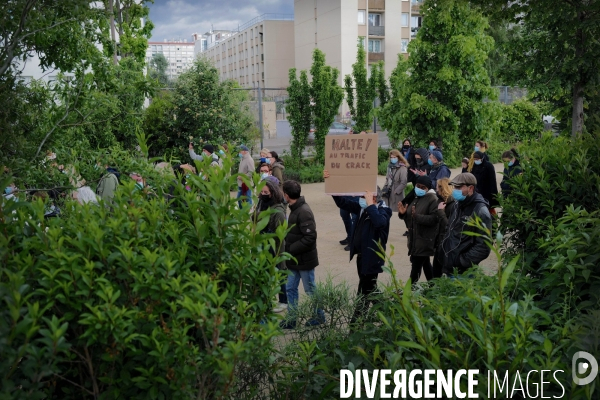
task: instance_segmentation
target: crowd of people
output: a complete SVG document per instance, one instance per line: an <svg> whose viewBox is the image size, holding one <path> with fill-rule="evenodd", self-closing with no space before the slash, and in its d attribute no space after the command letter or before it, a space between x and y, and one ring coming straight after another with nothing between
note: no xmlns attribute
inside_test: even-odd
<svg viewBox="0 0 600 400"><path fill-rule="evenodd" d="M411 266L410 281L417 284L423 272L427 281L444 276L454 277L463 273L489 256L490 250L483 237L471 233L484 233L469 222L478 217L483 227L491 232L493 215L498 204L498 191L494 166L490 163L485 142L478 141L471 156L462 160L463 172L452 178L450 169L445 165L443 151L433 139L427 148L414 148L407 138L399 149L389 151L389 162L384 186L375 193L367 191L364 196L332 196L344 223L345 237L339 242L349 254L350 261L356 258L359 297L352 321L356 321L368 308L377 287L378 275L383 272L384 259L379 255L386 250L392 216L395 212L406 228L407 243ZM281 285L275 313L287 309L288 315L281 325L285 329L295 328L300 281L309 296L315 291L315 269L319 264L317 245L317 226L314 214L301 193L301 184L292 180L284 181L284 164L277 153L263 148L256 164L247 146L241 145L236 150L240 159L237 178L237 201L240 208L247 202L255 222L263 212L269 210L269 221L262 233L274 233L287 221L289 230L283 241L277 241L271 252L275 255L285 251L294 258L276 265L279 270L287 270L287 282ZM56 165L54 153L49 153L45 160L50 167L68 175L70 184L76 188L69 193L72 198L82 204L111 203L123 177L113 166L97 164L97 168L105 170L94 192L72 166ZM501 154L506 166L501 186L503 197L511 193L511 179L522 172L516 150L512 149ZM222 158L229 149L224 145L218 150L210 143L203 146L201 154L197 154L190 142L189 153L191 160L211 159L210 168L223 168ZM154 167L172 172L179 182L189 190L187 180L191 174L203 175L193 165L158 163ZM60 216L60 211L52 200L53 192L39 191L32 195L48 202L47 217ZM256 172L264 183L257 195L259 203L253 204L252 178ZM317 307L306 325L318 325L326 322L324 312ZM135 190L145 190L146 182L142 175L135 171L128 174L135 183ZM4 189L4 199L17 201L19 189L12 183ZM328 180L330 174L325 169L323 177ZM410 182L413 190L407 191Z"/></svg>

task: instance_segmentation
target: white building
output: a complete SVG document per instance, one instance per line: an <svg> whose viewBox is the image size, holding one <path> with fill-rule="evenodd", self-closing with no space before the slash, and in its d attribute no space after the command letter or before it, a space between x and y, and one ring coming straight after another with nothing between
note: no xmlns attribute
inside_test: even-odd
<svg viewBox="0 0 600 400"><path fill-rule="evenodd" d="M146 62L149 65L154 55L159 54L163 54L167 61L168 65L166 72L168 79L175 79L182 73L189 69L193 63L194 57L194 49L195 43L189 42L185 39L181 40L168 40L166 39L162 42L149 41L147 50L146 51Z"/></svg>

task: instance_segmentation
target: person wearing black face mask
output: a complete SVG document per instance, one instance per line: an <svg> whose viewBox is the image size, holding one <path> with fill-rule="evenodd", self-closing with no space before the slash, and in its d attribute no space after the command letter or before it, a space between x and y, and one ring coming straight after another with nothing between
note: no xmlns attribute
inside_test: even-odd
<svg viewBox="0 0 600 400"><path fill-rule="evenodd" d="M413 159L414 155L413 148L412 150L412 145L409 139L405 139L403 142L403 145L401 149L401 152L405 159L410 163L411 159Z"/></svg>
<svg viewBox="0 0 600 400"><path fill-rule="evenodd" d="M267 225L261 232L261 234L268 233L275 233L278 227L285 223L286 217L284 207L282 203L283 195L277 184L273 181L267 179L259 195L259 200L254 213L253 221L256 223L261 212L271 209L276 211L269 216L269 221ZM280 312L287 308L287 296L284 282L280 288L278 304L273 311ZM272 255L281 254L284 250L284 242L278 243L276 238L275 247L268 249ZM277 265L278 270L286 270L285 262L282 262Z"/></svg>

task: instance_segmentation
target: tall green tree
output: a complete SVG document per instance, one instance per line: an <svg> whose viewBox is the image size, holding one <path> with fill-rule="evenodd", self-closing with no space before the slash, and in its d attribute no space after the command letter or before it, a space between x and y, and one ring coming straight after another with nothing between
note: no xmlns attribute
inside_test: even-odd
<svg viewBox="0 0 600 400"><path fill-rule="evenodd" d="M310 70L312 79L311 84L311 97L314 104L313 109L313 113L315 129L315 151L316 149L315 161L319 163L324 163L325 145L325 136L328 134L330 125L334 122L335 117L343 100L343 89L337 82L339 71L325 64L325 55L320 49L315 49L313 53L313 63Z"/></svg>
<svg viewBox="0 0 600 400"><path fill-rule="evenodd" d="M166 72L168 65L168 61L162 53L158 53L153 56L149 63L148 67L149 71L149 75L151 79L156 80L161 87L168 87L169 81Z"/></svg>
<svg viewBox="0 0 600 400"><path fill-rule="evenodd" d="M509 59L515 71L510 77L512 83L528 87L530 95L536 98L554 102L559 110L557 116L563 121L570 121L571 135L577 135L584 131L586 115L586 109L594 108L590 101L600 101L600 96L595 96L596 88L600 80L600 2L587 0L565 0L561 1L547 0L521 1L497 0L472 0L481 5L481 9L495 18L505 19L511 23L520 25L521 29L506 48ZM567 111L560 106L566 105Z"/></svg>
<svg viewBox="0 0 600 400"><path fill-rule="evenodd" d="M299 80L297 76L296 68L289 69L289 80L288 93L289 97L286 104L286 110L292 130L292 134L291 153L294 160L301 160L303 151L306 146L308 135L311 128L312 120L312 113L310 89L310 85L308 79L307 71L301 70Z"/></svg>
<svg viewBox="0 0 600 400"><path fill-rule="evenodd" d="M435 1L426 0L421 8L423 15L423 25L416 37L409 45L410 56L406 61L400 54L398 64L391 76L392 99L386 104L382 114L391 141L395 146L405 137L411 137L423 146L430 139L437 139L440 146L444 146L444 154L449 164L457 163L464 155L469 153L473 142L478 139L485 139L495 123L494 106L483 102L484 98L494 99L498 93L491 87L485 66L486 57L493 46L493 41L485 32L487 21L482 15L466 2L461 0Z"/></svg>
<svg viewBox="0 0 600 400"><path fill-rule="evenodd" d="M346 98L352 118L355 122L354 129L358 131L366 131L370 126L372 119L373 102L376 96L375 88L372 81L367 78L366 53L364 47L360 41L357 45L357 57L356 61L352 66L352 75L346 75L344 79Z"/></svg>
<svg viewBox="0 0 600 400"><path fill-rule="evenodd" d="M235 83L231 81L220 81L217 69L207 60L203 58L195 61L191 68L180 76L175 84L173 100L175 111L174 131L181 146L186 148L191 136L196 140L200 139L210 143L219 144L228 142L243 143L250 143L258 137L258 131L254 123L254 119L249 110L247 99L242 91L234 91Z"/></svg>

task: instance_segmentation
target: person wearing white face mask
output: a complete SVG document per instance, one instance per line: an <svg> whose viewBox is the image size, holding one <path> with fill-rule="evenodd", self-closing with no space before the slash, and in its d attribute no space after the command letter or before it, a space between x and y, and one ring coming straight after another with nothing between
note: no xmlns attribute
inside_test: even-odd
<svg viewBox="0 0 600 400"><path fill-rule="evenodd" d="M491 216L488 210L488 203L476 190L477 180L472 173L461 173L454 178L450 184L453 188L452 196L456 200L452 208L445 233L441 245L441 251L443 255L443 273L452 276L455 270L460 274L464 272L474 265L478 264L489 256L491 250L486 242L486 235L491 237L492 221ZM468 222L478 217L488 233L474 226L469 226ZM483 234L485 236L472 236L467 233ZM440 209L442 209L444 203L440 203Z"/></svg>
<svg viewBox="0 0 600 400"><path fill-rule="evenodd" d="M421 176L416 179L415 194L415 198L409 205L405 205L400 201L398 205L398 217L404 220L409 230L407 243L408 247L408 253L412 265L411 269L410 278L413 285L417 282L423 271L428 281L433 279L433 270L430 258L435 254L435 244L439 229L440 217L438 211L438 200L436 192L432 188L432 182L430 177L426 176Z"/></svg>
<svg viewBox="0 0 600 400"><path fill-rule="evenodd" d="M377 288L377 279L379 274L383 272L382 267L385 261L378 255L380 245L385 252L388 239L392 211L381 198L381 190L377 187L377 193L366 191L364 196L360 197L358 202L353 201L344 196L332 196L337 206L352 213L358 214L349 242L350 250L350 260L357 255L357 270L359 278L358 294L360 298L350 323L354 324L369 307L373 294ZM329 178L329 174L326 169L323 175L325 179Z"/></svg>
<svg viewBox="0 0 600 400"><path fill-rule="evenodd" d="M382 191L382 195L386 202L394 212L398 212L397 203L404 199L404 190L407 184L407 178L409 165L408 162L403 155L399 151L394 149L395 150L390 151L390 163L388 166L386 177L386 182Z"/></svg>

